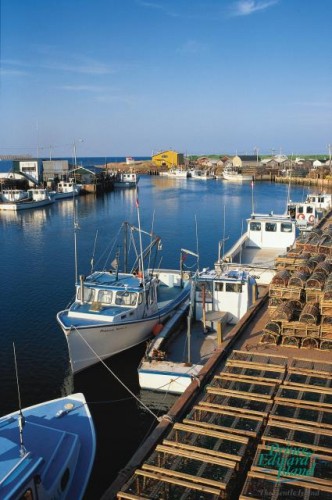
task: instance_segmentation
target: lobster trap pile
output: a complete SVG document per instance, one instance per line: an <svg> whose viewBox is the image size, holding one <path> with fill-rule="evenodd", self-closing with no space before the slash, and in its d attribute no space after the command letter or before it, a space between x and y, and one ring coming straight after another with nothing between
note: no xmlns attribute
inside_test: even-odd
<svg viewBox="0 0 332 500"><path fill-rule="evenodd" d="M273 278L269 287L269 320L265 326L260 341L261 343L275 345L280 344L288 347L309 349L332 350L332 225L323 231L317 228L297 240L296 248L290 250L287 254L276 259L277 273Z"/></svg>
<svg viewBox="0 0 332 500"><path fill-rule="evenodd" d="M180 422L174 423L163 441L157 444L146 460L117 494L117 500L169 499L190 500L275 499L291 494L291 490L298 492L299 498L308 498L312 495L327 500L332 487L332 363L320 363L296 358L288 363L287 357L244 351L233 350L223 370L218 372L200 394L186 417ZM295 467L300 462L302 467Z"/></svg>

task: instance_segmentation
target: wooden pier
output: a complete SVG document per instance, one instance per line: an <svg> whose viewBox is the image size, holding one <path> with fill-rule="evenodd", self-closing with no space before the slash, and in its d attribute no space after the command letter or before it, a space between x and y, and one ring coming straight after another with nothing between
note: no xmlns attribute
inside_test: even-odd
<svg viewBox="0 0 332 500"><path fill-rule="evenodd" d="M332 497L332 286L332 232L329 227L331 212L314 230L296 241L296 248L275 260L279 270L277 277L265 291L255 305L225 337L224 341L186 391L164 417L104 495L103 499L209 499L276 499L286 496L327 499Z"/></svg>

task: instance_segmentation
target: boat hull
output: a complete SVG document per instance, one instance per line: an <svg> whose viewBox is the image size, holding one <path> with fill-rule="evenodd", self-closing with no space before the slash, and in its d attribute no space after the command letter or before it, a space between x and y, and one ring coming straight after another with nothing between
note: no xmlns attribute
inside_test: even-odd
<svg viewBox="0 0 332 500"><path fill-rule="evenodd" d="M150 317L134 321L119 323L99 323L87 325L69 325L68 311L63 311L57 314L57 319L66 337L68 345L72 370L74 374L79 372L105 359L136 346L150 338L153 332L154 326L161 322L166 321L188 297L190 292L190 287L184 289L177 299L166 307Z"/></svg>
<svg viewBox="0 0 332 500"><path fill-rule="evenodd" d="M236 174L231 174L223 173L223 179L230 181L239 182L247 182L252 180L252 176L248 175Z"/></svg>
<svg viewBox="0 0 332 500"><path fill-rule="evenodd" d="M182 394L189 386L198 375L203 366L204 365L193 365L188 367L185 363L159 362L155 362L143 361L138 370L139 384L142 389L151 390L176 394Z"/></svg>
<svg viewBox="0 0 332 500"><path fill-rule="evenodd" d="M46 200L21 202L7 203L0 203L0 210L5 211L18 211L30 209L37 208L49 205L53 203L54 203L54 199L46 199Z"/></svg>

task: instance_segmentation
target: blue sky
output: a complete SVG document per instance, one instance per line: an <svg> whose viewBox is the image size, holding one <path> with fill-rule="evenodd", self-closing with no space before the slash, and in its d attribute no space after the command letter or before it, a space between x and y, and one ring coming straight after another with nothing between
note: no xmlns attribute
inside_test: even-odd
<svg viewBox="0 0 332 500"><path fill-rule="evenodd" d="M301 154L327 153L332 140L332 39L330 27L332 4L329 0L24 0L1 0L0 154L23 153L58 156L72 156L73 142L77 142L77 156L148 156L159 150L171 148L187 154L240 153L252 154L256 146L263 155L278 152L297 155Z"/></svg>

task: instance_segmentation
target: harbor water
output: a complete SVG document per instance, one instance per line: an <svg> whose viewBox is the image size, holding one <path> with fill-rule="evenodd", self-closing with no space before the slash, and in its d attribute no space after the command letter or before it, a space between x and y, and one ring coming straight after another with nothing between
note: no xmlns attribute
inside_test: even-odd
<svg viewBox="0 0 332 500"><path fill-rule="evenodd" d="M158 421L140 403L142 399L156 415L164 414L176 396L164 395L157 397L139 390L137 367L146 347L142 345L107 360L107 367L99 363L74 377L71 373L66 339L56 321L56 313L65 308L73 299L75 275L74 234L74 213L78 222L77 239L78 274L89 274L93 254L96 268L104 266L105 249L109 247L124 220L137 226L137 196L142 229L152 230L161 237L163 247L160 267L179 268L180 249L184 248L199 253L199 268L212 267L218 255L218 243L224 239L226 251L237 240L246 227L246 219L252 211L282 213L286 210L288 185L263 182L238 184L220 180L171 179L157 176L141 176L138 193L133 189L114 190L108 194L80 196L75 203L70 199L60 200L50 206L29 211L0 213L0 268L3 281L0 294L1 328L0 373L1 381L0 414L4 415L18 408L18 401L12 343L15 343L21 398L23 407L74 392L84 393L94 419L97 437L97 456L85 499L99 499ZM302 201L307 193L307 188L292 186L290 195L293 201ZM137 399L126 388L134 393Z"/></svg>

